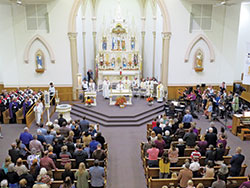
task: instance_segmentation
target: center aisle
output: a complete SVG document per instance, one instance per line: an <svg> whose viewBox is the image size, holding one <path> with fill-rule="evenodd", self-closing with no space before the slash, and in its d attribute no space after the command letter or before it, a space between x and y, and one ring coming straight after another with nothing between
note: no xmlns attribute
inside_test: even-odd
<svg viewBox="0 0 250 188"><path fill-rule="evenodd" d="M141 188L146 187L145 177L144 176L141 158L140 157L140 142L146 138L146 126L141 126L139 127L101 127L101 130L106 139L108 143L108 159L107 182L107 188Z"/></svg>

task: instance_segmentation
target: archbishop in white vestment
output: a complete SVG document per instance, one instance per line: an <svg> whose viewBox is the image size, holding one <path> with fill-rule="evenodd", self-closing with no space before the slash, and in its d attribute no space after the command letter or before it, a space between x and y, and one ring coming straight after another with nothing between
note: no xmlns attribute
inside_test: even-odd
<svg viewBox="0 0 250 188"><path fill-rule="evenodd" d="M123 84L125 89L128 90L130 89L131 82L130 81L127 76L124 81L123 79Z"/></svg>
<svg viewBox="0 0 250 188"><path fill-rule="evenodd" d="M164 87L162 83L160 81L156 89L157 91L157 93L156 98L157 96L157 102L163 102L164 92Z"/></svg>
<svg viewBox="0 0 250 188"><path fill-rule="evenodd" d="M109 92L110 84L109 80L105 79L103 82L103 97L106 99L110 98L109 97Z"/></svg>
<svg viewBox="0 0 250 188"><path fill-rule="evenodd" d="M121 81L117 84L116 89L117 90L124 90L124 86L122 82Z"/></svg>

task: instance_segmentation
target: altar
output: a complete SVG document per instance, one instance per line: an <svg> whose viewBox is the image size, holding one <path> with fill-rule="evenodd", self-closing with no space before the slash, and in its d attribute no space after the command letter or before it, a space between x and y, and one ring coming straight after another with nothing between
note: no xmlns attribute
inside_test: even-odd
<svg viewBox="0 0 250 188"><path fill-rule="evenodd" d="M120 96L129 97L129 100L124 104L127 105L132 105L132 98L133 94L132 96L132 91L127 89L126 91L126 89L122 90L112 90L111 88L110 93L110 105L115 105L116 101L113 101L113 97L118 97Z"/></svg>
<svg viewBox="0 0 250 188"><path fill-rule="evenodd" d="M102 84L104 79L108 80L112 83L117 83L122 80L126 77L131 81L136 77L138 81L141 78L142 60L140 53L139 45L136 44L139 43L137 34L136 29L128 26L129 25L125 19L121 18L121 10L120 3L117 9L116 16L111 25L106 31L104 30L102 34L99 38L98 52L95 60L97 65L98 75L98 80L97 82L98 88L102 88Z"/></svg>

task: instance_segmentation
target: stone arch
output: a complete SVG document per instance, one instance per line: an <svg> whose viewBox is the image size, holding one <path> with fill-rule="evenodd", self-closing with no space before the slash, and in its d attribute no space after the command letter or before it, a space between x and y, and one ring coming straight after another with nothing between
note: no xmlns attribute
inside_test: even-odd
<svg viewBox="0 0 250 188"><path fill-rule="evenodd" d="M213 62L215 59L215 54L212 44L206 36L202 34L201 34L196 37L194 39L189 45L187 51L185 55L185 62L188 62L190 57L191 52L195 45L201 40L202 40L207 44L210 54L210 62Z"/></svg>
<svg viewBox="0 0 250 188"><path fill-rule="evenodd" d="M51 47L50 46L45 39L41 36L37 34L38 35L36 35L30 40L26 46L24 53L24 61L25 63L29 63L29 55L32 44L37 40L41 42L47 50L49 54L51 62L54 63L55 63L55 59L54 54Z"/></svg>
<svg viewBox="0 0 250 188"><path fill-rule="evenodd" d="M68 29L68 33L75 33L76 31L76 17L79 9L82 3L86 5L85 0L75 0L72 7L69 18ZM160 0L156 0L157 3L160 8L163 18L163 32L171 32L170 21L170 19L168 11L166 7L166 5L164 1Z"/></svg>

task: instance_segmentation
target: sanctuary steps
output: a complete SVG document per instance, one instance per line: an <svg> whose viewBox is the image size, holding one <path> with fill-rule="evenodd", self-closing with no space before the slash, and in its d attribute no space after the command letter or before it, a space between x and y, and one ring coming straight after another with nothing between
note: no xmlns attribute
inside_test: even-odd
<svg viewBox="0 0 250 188"><path fill-rule="evenodd" d="M143 106L138 110L134 110L134 113L130 113L133 108L131 108L131 106L129 110L120 109L119 107L111 107L114 109L112 112L106 113L108 112L104 108L100 110L99 108L95 107L86 107L85 105L81 104L73 104L71 114L76 117L81 118L86 115L87 120L94 123L99 123L100 125L107 126L139 126L147 123L153 120L156 116L160 115L164 112L163 109L164 104L162 103L163 104L158 104L154 106L154 105L149 108L143 108Z"/></svg>

